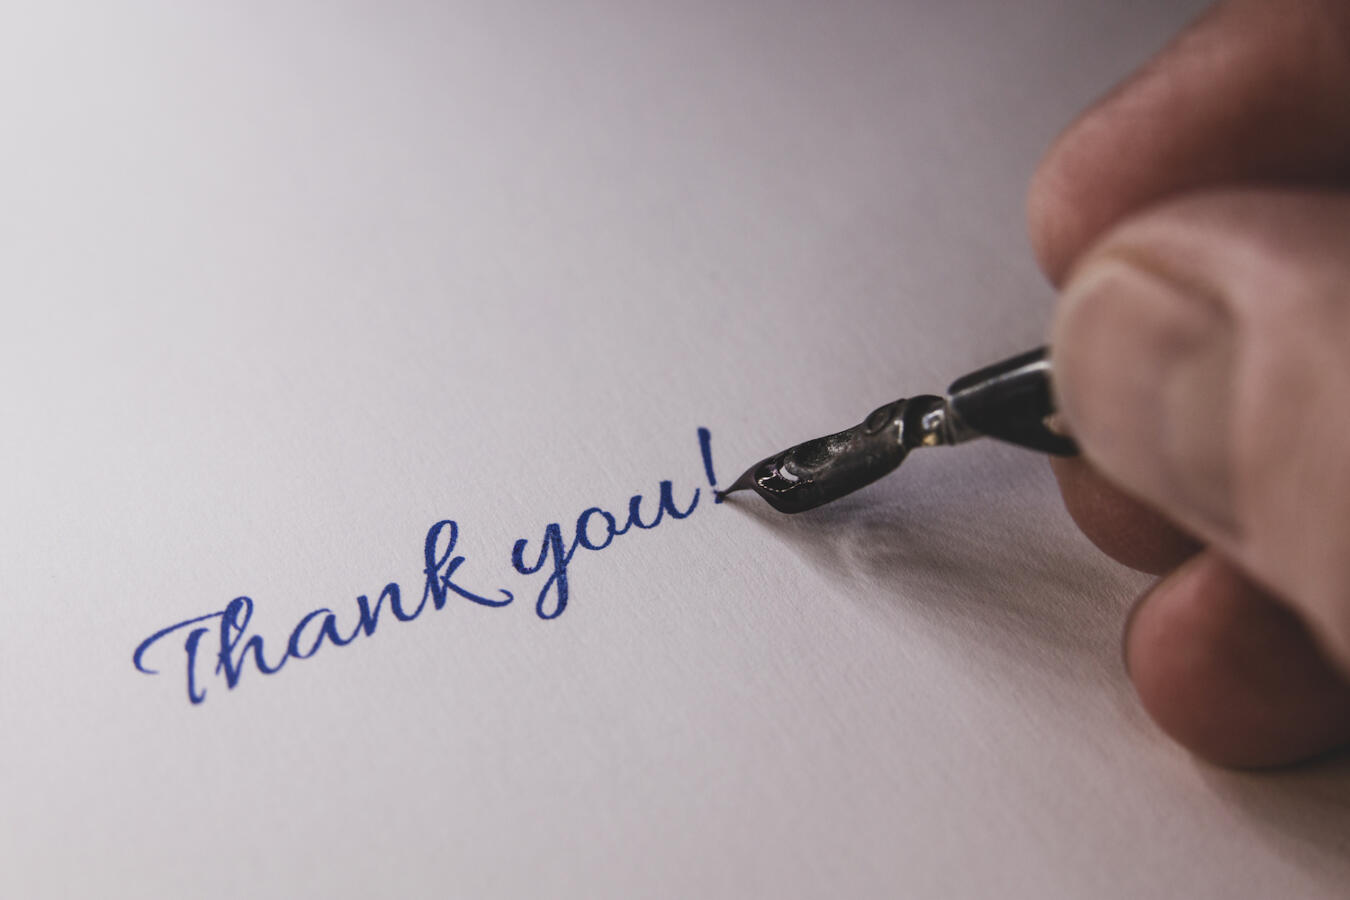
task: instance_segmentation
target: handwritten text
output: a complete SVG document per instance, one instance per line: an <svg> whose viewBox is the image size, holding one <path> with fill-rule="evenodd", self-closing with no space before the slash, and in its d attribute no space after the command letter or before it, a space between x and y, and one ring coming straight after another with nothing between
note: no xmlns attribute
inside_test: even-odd
<svg viewBox="0 0 1350 900"><path fill-rule="evenodd" d="M413 622L429 610L440 611L453 597L488 608L508 607L515 599L513 592L501 587L486 588L464 575L465 555L455 553L461 528L454 519L443 519L429 527L422 546L423 580L420 598L414 604L396 581L387 583L372 603L367 594L356 597L354 608L342 615L325 606L303 614L285 638L265 643L263 635L249 631L256 604L249 596L236 596L221 609L181 621L156 631L137 646L131 658L136 669L145 674L158 674L145 660L165 643L182 641L187 697L192 704L202 704L207 692L203 682L212 677L222 679L227 689L235 689L249 665L263 675L274 675L292 660L308 660L326 646L342 648L361 638L374 636L383 616L402 623ZM599 552L633 530L653 530L666 521L683 520L693 513L704 495L699 488L681 494L680 502L672 480L659 481L655 501L634 494L621 517L597 506L588 507L566 528L556 522L545 525L534 547L526 537L515 542L510 555L511 566L519 575L545 574L534 603L538 618L550 621L563 613L570 601L569 568L579 550ZM700 427L697 435L710 488L716 485L712 466L710 431Z"/></svg>

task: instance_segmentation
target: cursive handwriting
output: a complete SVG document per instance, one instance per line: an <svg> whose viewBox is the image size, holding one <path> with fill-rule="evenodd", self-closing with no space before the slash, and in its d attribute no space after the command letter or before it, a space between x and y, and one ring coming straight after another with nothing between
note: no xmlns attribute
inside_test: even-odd
<svg viewBox="0 0 1350 900"><path fill-rule="evenodd" d="M207 695L202 676L220 678L228 690L234 690L249 665L263 676L279 673L289 661L310 659L326 645L340 649L363 637L374 637L384 611L398 623L413 622L429 610L439 611L454 597L488 608L502 608L514 602L514 592L500 587L484 590L461 574L467 558L455 552L461 530L456 520L444 519L429 527L423 543L423 585L420 599L412 606L397 582L387 582L372 604L367 594L357 596L353 610L342 617L328 606L314 609L300 618L283 641L275 638L269 647L262 635L249 630L256 602L248 596L237 596L219 610L181 621L154 632L137 646L131 658L136 670L153 676L158 670L147 667L146 656L171 639L182 642L187 697L192 704L201 704ZM555 521L544 526L537 553L527 555L530 542L524 537L515 542L510 555L512 569L521 575L546 574L535 601L535 614L546 621L561 615L569 603L569 569L579 548L598 553L632 530L653 530L665 521L686 519L698 506L703 492L697 487L681 505L672 480L659 481L654 509L643 518L644 495L631 496L622 526L618 516L598 506L587 507L577 517L566 540L563 526ZM711 435L707 428L697 429L704 468L710 487L716 486L711 456Z"/></svg>

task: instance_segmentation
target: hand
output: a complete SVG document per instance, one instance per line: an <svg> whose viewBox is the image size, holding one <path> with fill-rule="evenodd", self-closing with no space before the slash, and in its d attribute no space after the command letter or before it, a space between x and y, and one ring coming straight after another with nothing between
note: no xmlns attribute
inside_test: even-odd
<svg viewBox="0 0 1350 900"><path fill-rule="evenodd" d="M1350 744L1350 192L1350 3L1333 0L1232 0L1218 4L1141 71L1080 119L1050 148L1028 196L1031 234L1041 265L1063 291L1050 336L1061 412L1086 459L1055 464L1069 513L1098 547L1126 564L1164 576L1138 604L1126 629L1126 663L1144 705L1165 731L1203 757L1236 767L1284 764Z"/></svg>

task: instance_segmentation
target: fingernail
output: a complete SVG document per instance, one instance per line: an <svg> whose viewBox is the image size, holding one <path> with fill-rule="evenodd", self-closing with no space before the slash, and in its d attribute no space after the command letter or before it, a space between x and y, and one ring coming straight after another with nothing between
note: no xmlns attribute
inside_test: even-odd
<svg viewBox="0 0 1350 900"><path fill-rule="evenodd" d="M1065 287L1052 334L1057 399L1062 414L1091 462L1117 485L1208 538L1235 532L1231 493L1230 432L1234 335L1233 323L1216 295L1119 257L1104 256L1086 264Z"/></svg>

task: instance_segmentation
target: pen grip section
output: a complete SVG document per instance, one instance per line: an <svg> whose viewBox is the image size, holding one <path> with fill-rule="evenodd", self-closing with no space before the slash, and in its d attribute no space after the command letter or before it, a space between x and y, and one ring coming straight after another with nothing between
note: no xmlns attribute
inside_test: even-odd
<svg viewBox="0 0 1350 900"><path fill-rule="evenodd" d="M962 428L1042 452L1063 456L1076 455L1079 449L1072 439L1053 430L1046 421L1056 412L1050 387L1051 369L1047 348L1042 347L988 366L957 379L948 389L948 404Z"/></svg>

